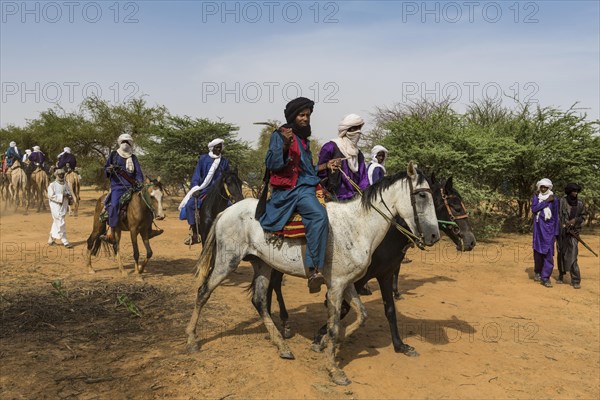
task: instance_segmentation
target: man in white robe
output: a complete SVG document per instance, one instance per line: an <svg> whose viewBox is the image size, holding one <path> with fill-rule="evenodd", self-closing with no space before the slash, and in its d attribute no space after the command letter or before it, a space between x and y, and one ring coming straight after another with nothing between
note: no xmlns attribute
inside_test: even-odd
<svg viewBox="0 0 600 400"><path fill-rule="evenodd" d="M71 199L69 188L65 180L65 171L61 169L57 169L55 172L56 179L48 187L48 196L53 222L48 240L48 245L55 245L54 239L59 239L66 248L73 248L66 236L66 229L65 216L68 211L68 206Z"/></svg>

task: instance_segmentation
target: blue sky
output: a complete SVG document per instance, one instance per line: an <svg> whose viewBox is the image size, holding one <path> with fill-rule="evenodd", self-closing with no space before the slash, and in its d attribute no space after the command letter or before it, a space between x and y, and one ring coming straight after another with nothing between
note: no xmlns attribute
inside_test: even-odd
<svg viewBox="0 0 600 400"><path fill-rule="evenodd" d="M568 107L578 101L591 120L600 118L600 1L472 1L322 1L197 2L193 1L106 1L43 2L1 1L0 61L1 99L0 125L23 125L56 102L69 111L76 108L86 93L100 93L106 100L121 101L132 95L144 95L149 104L163 104L173 113L213 119L221 118L240 127L239 137L252 142L257 138L259 129L251 123L268 119L282 119L285 102L299 94L318 100L312 122L314 135L322 141L335 136L338 121L347 113L357 113L369 120L374 109L424 97L437 100L447 96L455 97L455 108L461 112L469 103L486 95L503 97L509 107L515 102L501 93L547 106Z"/></svg>

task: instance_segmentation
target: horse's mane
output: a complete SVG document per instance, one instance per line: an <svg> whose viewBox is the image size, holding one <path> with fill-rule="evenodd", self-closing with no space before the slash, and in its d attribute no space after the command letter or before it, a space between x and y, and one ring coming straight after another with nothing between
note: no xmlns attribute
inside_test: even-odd
<svg viewBox="0 0 600 400"><path fill-rule="evenodd" d="M390 176L385 176L380 180L366 189L364 190L362 198L362 206L367 209L371 207L373 203L382 192L387 189L393 184L402 179L408 178L408 173L405 171L403 171ZM421 184L428 180L421 170L416 169L418 178L417 179L417 184Z"/></svg>
<svg viewBox="0 0 600 400"><path fill-rule="evenodd" d="M209 191L206 196L204 201L207 205L212 205L216 199L220 198L220 191L223 182L225 178L229 176L233 177L238 180L241 187L241 180L238 176L236 172L231 170L226 170L221 173L219 177Z"/></svg>

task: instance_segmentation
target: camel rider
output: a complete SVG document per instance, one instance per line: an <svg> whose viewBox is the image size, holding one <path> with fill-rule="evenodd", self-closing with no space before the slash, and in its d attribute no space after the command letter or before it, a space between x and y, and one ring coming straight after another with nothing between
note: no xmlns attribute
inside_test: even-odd
<svg viewBox="0 0 600 400"><path fill-rule="evenodd" d="M27 149L26 148L25 153L22 158L22 162L24 163L28 161L29 157L32 153L32 151L31 149Z"/></svg>
<svg viewBox="0 0 600 400"><path fill-rule="evenodd" d="M29 157L29 162L37 168L38 167L43 170L46 171L46 157L44 153L41 150L39 146L33 146L33 150Z"/></svg>
<svg viewBox="0 0 600 400"><path fill-rule="evenodd" d="M371 162L368 166L367 173L369 181L369 186L379 181L386 174L386 170L384 164L387 157L388 151L386 148L380 145L377 145L372 148L371 155Z"/></svg>
<svg viewBox="0 0 600 400"><path fill-rule="evenodd" d="M75 156L72 153L70 147L64 147L63 152L59 154L56 166L60 169L63 169L68 172L67 163L71 170L75 170L77 164Z"/></svg>
<svg viewBox="0 0 600 400"><path fill-rule="evenodd" d="M326 143L321 149L319 153L319 165L326 163L331 160L335 160L336 169L324 169L318 173L320 178L327 178L324 184L328 192L337 200L348 200L354 197L358 193L353 183L359 187L361 191L368 187L369 183L363 154L358 147L358 142L361 137L364 120L359 116L355 114L349 114L338 124L338 137Z"/></svg>
<svg viewBox="0 0 600 400"><path fill-rule="evenodd" d="M289 102L284 111L287 123L271 134L269 146L265 161L266 167L270 174L269 182L272 188L271 198L264 205L264 215L262 208L263 196L257 208L256 217L265 231L274 232L281 231L295 210L301 215L306 237L306 251L304 260L310 293L319 292L325 280L322 273L324 267L328 235L328 216L326 210L319 202L316 196L316 187L321 180L317 175L318 170L334 167L332 161L317 167L313 164L309 138L311 134L310 118L314 108L314 102L304 97L299 97Z"/></svg>
<svg viewBox="0 0 600 400"><path fill-rule="evenodd" d="M5 153L6 159L6 166L7 168L11 168L15 160L21 161L22 157L18 148L15 141L11 141L9 144L9 147Z"/></svg>
<svg viewBox="0 0 600 400"><path fill-rule="evenodd" d="M222 172L229 170L229 160L222 156L224 140L217 137L208 144L209 153L199 156L191 181L191 188L188 192L179 206L180 213L179 220L187 220L192 233L192 237L183 242L187 245L199 243L197 222L195 218L196 210L200 208L203 197L207 194L218 180Z"/></svg>

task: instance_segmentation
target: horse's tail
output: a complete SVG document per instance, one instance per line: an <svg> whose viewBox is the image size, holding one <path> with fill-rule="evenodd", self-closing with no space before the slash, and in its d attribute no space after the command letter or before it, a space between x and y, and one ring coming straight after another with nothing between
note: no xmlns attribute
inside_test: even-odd
<svg viewBox="0 0 600 400"><path fill-rule="evenodd" d="M222 214L221 212L216 217L205 241L202 246L203 246L201 254L196 266L196 276L199 283L199 287L202 287L206 282L215 265L216 247L216 237L215 230Z"/></svg>
<svg viewBox="0 0 600 400"><path fill-rule="evenodd" d="M103 201L104 196L102 196L97 200L96 204L94 216L93 230L87 240L87 247L90 252L92 256L96 256L102 244L108 245L103 242L100 236L106 233L107 229L105 223L100 221L100 215L102 212L104 206ZM105 246L106 250L110 248L109 246Z"/></svg>

